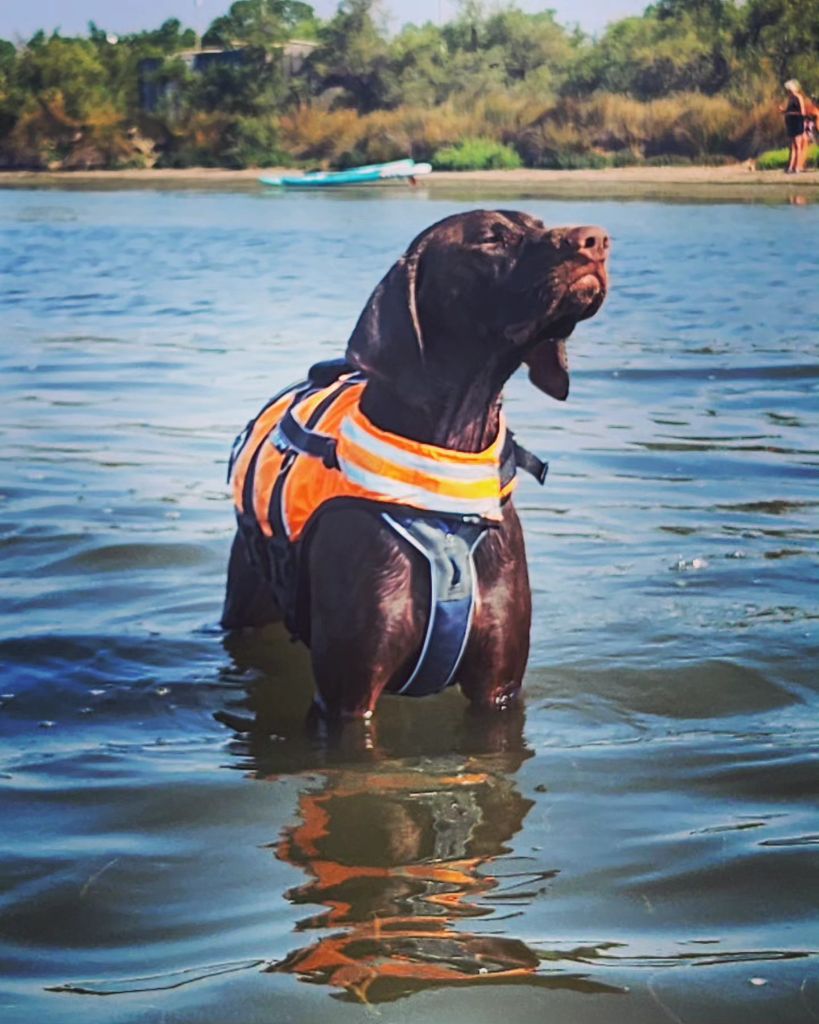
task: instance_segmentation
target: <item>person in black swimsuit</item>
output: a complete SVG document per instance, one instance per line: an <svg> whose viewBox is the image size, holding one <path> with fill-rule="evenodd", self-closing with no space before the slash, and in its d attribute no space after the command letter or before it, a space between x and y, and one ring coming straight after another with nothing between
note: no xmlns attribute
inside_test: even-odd
<svg viewBox="0 0 819 1024"><path fill-rule="evenodd" d="M803 170L807 153L808 137L806 131L806 99L797 80L792 79L783 83L787 94L787 102L779 108L784 115L786 133L788 135L790 150L788 166L785 173L798 173Z"/></svg>

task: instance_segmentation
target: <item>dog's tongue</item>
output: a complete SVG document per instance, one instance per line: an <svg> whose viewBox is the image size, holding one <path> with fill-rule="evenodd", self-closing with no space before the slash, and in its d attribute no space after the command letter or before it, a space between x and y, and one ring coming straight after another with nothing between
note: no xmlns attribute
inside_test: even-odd
<svg viewBox="0 0 819 1024"><path fill-rule="evenodd" d="M524 361L529 367L529 378L535 386L557 400L564 401L569 393L569 381L567 348L565 339L544 341L535 348Z"/></svg>

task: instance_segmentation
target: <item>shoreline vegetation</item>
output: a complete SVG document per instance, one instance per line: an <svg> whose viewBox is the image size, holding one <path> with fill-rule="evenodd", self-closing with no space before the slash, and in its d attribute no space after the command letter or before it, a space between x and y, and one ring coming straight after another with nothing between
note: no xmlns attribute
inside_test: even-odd
<svg viewBox="0 0 819 1024"><path fill-rule="evenodd" d="M531 184L598 182L607 181L628 184L748 185L752 187L772 185L794 188L819 185L819 168L810 169L797 177L759 170L745 162L730 165L674 166L655 167L631 166L616 168L567 170L527 168L496 170L435 171L419 180L416 186L393 180L368 184L388 189L423 188L429 185L469 182L523 186ZM214 167L98 169L90 170L0 170L0 186L51 181L56 183L129 182L141 183L223 183L228 184L257 183L261 176L296 175L303 173L301 169L285 165L239 169Z"/></svg>
<svg viewBox="0 0 819 1024"><path fill-rule="evenodd" d="M490 7L488 0L459 0L453 20L388 30L376 0L341 0L334 16L324 20L303 0L237 0L200 37L173 18L156 29L119 37L90 22L86 37L39 33L23 44L0 40L0 171L71 172L201 168L341 168L408 157L432 163L436 171L600 171L612 182L620 170L642 169L640 180L696 177L704 165L718 169L746 161L764 171L782 170L787 160L781 104L783 79L798 77L808 94L819 92L819 0L657 0L640 15L614 21L597 38L558 23L550 10L529 14L512 4ZM808 166L817 167L819 147L813 147Z"/></svg>
<svg viewBox="0 0 819 1024"><path fill-rule="evenodd" d="M671 195L677 198L704 196L726 199L757 199L789 200L798 204L819 199L819 169L795 176L756 170L746 164L717 166L651 167L563 170L530 169L469 171L435 171L413 187L405 183L387 182L362 187L399 192L403 191L481 193L490 189L494 192L526 193L531 196L585 198L625 197L634 198ZM293 168L277 166L264 169L236 169L197 167L169 169L133 169L78 171L0 171L0 189L64 187L84 189L216 189L259 190L259 174L294 173ZM268 193L289 192L293 190L267 188ZM356 186L345 186L345 191L355 190Z"/></svg>

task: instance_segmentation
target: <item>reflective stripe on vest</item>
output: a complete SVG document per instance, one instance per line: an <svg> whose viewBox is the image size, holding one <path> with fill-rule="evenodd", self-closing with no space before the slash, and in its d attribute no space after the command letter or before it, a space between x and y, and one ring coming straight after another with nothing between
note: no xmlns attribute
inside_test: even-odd
<svg viewBox="0 0 819 1024"><path fill-rule="evenodd" d="M425 510L483 517L499 518L502 493L500 477L500 460L507 429L502 419L498 437L487 449L478 453L466 453L412 441L378 429L356 406L341 424L336 453L340 469L350 481L393 502Z"/></svg>

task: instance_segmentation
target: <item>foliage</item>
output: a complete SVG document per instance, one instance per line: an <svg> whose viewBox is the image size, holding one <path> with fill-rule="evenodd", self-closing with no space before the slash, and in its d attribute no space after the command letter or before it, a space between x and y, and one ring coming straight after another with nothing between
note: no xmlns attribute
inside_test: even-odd
<svg viewBox="0 0 819 1024"><path fill-rule="evenodd" d="M785 147L763 152L756 159L757 168L761 170L786 170L789 160L789 148ZM807 156L806 165L815 168L819 167L819 145L814 144L809 147Z"/></svg>
<svg viewBox="0 0 819 1024"><path fill-rule="evenodd" d="M770 60L779 80L795 77L812 92L819 90L819 5L816 0L748 0L744 13L741 40L747 52Z"/></svg>
<svg viewBox="0 0 819 1024"><path fill-rule="evenodd" d="M490 139L477 137L464 139L460 144L439 149L432 157L432 164L436 169L447 170L515 169L522 166L521 158L515 150L508 146Z"/></svg>
<svg viewBox="0 0 819 1024"><path fill-rule="evenodd" d="M460 0L455 17L445 24L407 25L391 36L379 16L378 0L342 0L334 16L322 21L305 0L235 0L201 38L172 17L153 30L116 38L92 22L82 39L39 32L21 47L0 39L0 166L69 167L199 163L238 166L287 161L338 167L408 155L479 166L521 158L528 165L546 167L598 166L648 161L744 159L782 143L781 82L797 76L810 94L819 93L819 0L657 0L640 16L615 21L595 40L559 24L550 10L527 14L513 3L490 7L481 0ZM292 75L281 54L292 39L313 40L315 48L300 72ZM150 84L159 104L143 110L140 83Z"/></svg>
<svg viewBox="0 0 819 1024"><path fill-rule="evenodd" d="M235 0L226 15L215 18L202 39L203 46L232 48L238 44L243 44L259 50L266 51L291 38L314 38L318 27L312 6L300 0Z"/></svg>
<svg viewBox="0 0 819 1024"><path fill-rule="evenodd" d="M609 26L597 44L591 48L575 66L568 84L571 92L586 92L600 89L616 93L628 93L640 99L651 99L674 92L695 90L713 94L729 84L735 64L731 28L733 17L727 14L728 4L718 5L720 13L696 11L703 3L660 4L647 10L644 16L626 18Z"/></svg>
<svg viewBox="0 0 819 1024"><path fill-rule="evenodd" d="M386 106L394 105L396 98L391 92L387 74L389 44L376 25L372 15L374 0L341 0L336 15L319 30L320 47L313 56L311 65L321 89L338 88L344 95L347 103L364 113Z"/></svg>

